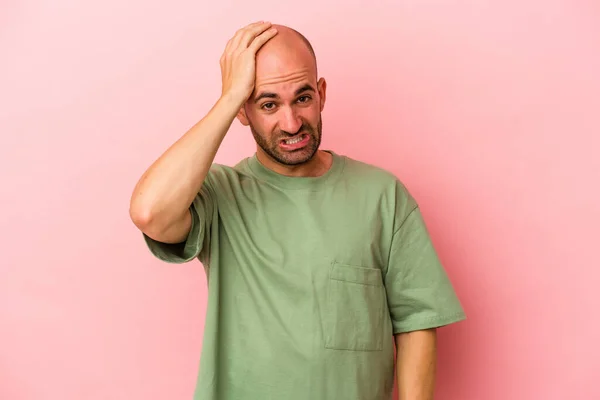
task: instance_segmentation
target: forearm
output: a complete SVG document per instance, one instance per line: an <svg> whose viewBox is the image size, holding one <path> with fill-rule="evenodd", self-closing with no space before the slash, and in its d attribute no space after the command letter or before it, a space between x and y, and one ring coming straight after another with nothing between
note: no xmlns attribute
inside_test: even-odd
<svg viewBox="0 0 600 400"><path fill-rule="evenodd" d="M433 400L435 383L436 363L436 355L437 351L436 346L436 329L397 334L395 338L397 351L397 361L396 365L399 390L399 400Z"/></svg>
<svg viewBox="0 0 600 400"><path fill-rule="evenodd" d="M156 160L145 172L138 182L131 197L130 210L131 218L138 227L153 231L166 230L173 221L182 219L187 211L194 198L200 189L223 140L241 106L241 102L229 96L222 96L206 116L191 128Z"/></svg>

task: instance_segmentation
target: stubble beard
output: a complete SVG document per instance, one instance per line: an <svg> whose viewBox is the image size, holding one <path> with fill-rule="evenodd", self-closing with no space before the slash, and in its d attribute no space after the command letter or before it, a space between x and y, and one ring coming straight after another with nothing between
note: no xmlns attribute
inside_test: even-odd
<svg viewBox="0 0 600 400"><path fill-rule="evenodd" d="M304 123L300 129L300 132L308 134L310 137L309 143L304 148L289 152L279 150L279 144L281 140L293 136L285 133L282 133L276 136L269 142L265 137L257 131L251 123L249 123L250 128L256 142L261 149L268 155L277 162L283 165L293 166L302 164L311 160L317 152L321 144L322 128L322 120L320 115L316 131L309 125Z"/></svg>

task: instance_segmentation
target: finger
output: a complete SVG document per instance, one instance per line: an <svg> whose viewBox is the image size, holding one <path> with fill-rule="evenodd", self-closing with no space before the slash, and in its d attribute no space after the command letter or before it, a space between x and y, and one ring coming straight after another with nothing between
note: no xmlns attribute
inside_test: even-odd
<svg viewBox="0 0 600 400"><path fill-rule="evenodd" d="M231 51L242 51L246 49L250 44L254 38L271 27L273 25L269 22L262 22L248 27L240 31L236 36L233 41Z"/></svg>
<svg viewBox="0 0 600 400"><path fill-rule="evenodd" d="M271 23L267 23L252 28L243 33L243 34L238 45L238 50L242 51L247 49L248 47L256 37L263 33L268 29L273 27Z"/></svg>
<svg viewBox="0 0 600 400"><path fill-rule="evenodd" d="M237 38L241 35L248 29L254 26L260 25L261 24L265 22L263 21L257 21L250 24L249 24L242 28L238 29L234 35L230 38L226 45L224 53L228 53L232 50L234 42L237 43Z"/></svg>
<svg viewBox="0 0 600 400"><path fill-rule="evenodd" d="M248 48L254 53L256 53L263 45L277 34L277 29L275 28L270 28L255 38L249 46Z"/></svg>

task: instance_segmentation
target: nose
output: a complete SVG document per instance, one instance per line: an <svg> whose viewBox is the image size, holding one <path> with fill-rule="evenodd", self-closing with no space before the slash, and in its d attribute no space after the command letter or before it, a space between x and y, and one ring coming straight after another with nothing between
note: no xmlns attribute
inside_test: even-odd
<svg viewBox="0 0 600 400"><path fill-rule="evenodd" d="M297 133L302 126L302 122L298 115L296 111L293 107L287 107L282 110L281 118L279 122L280 128L282 130L289 133Z"/></svg>

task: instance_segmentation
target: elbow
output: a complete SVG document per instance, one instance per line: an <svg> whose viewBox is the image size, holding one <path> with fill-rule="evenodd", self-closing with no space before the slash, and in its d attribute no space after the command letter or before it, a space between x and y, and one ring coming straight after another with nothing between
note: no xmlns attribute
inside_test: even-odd
<svg viewBox="0 0 600 400"><path fill-rule="evenodd" d="M155 208L150 205L138 204L132 202L129 209L130 218L134 225L142 232L148 236L156 240L165 241L169 240L167 235L171 227L164 215L158 214Z"/></svg>
<svg viewBox="0 0 600 400"><path fill-rule="evenodd" d="M145 231L152 225L154 219L153 214L148 207L142 207L132 204L129 209L129 215L131 220L138 229Z"/></svg>
<svg viewBox="0 0 600 400"><path fill-rule="evenodd" d="M132 197L129 208L129 215L131 220L137 228L144 232L151 230L153 225L156 225L156 213L153 206L146 201L141 201L140 197Z"/></svg>

